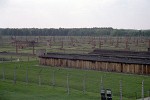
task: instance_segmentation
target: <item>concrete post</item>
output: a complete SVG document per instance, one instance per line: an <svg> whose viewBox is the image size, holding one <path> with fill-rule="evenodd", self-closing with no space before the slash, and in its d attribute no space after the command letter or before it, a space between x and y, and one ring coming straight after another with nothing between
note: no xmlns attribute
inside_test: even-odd
<svg viewBox="0 0 150 100"><path fill-rule="evenodd" d="M142 82L142 95L141 93L142 97L142 100L144 100L144 79Z"/></svg>
<svg viewBox="0 0 150 100"><path fill-rule="evenodd" d="M120 100L122 100L122 81L120 79Z"/></svg>

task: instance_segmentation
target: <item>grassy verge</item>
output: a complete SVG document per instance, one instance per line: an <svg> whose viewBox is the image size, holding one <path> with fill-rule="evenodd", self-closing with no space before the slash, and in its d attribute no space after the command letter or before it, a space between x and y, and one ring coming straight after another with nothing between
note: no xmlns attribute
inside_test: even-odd
<svg viewBox="0 0 150 100"><path fill-rule="evenodd" d="M141 97L141 83L143 79L144 81L144 85L145 97L148 96L148 91L150 88L150 78L149 76L135 75L128 74L114 73L107 72L93 71L88 70L70 69L58 67L43 66L39 65L37 61L31 61L29 62L14 62L0 63L0 76L2 80L3 76L3 72L5 72L5 81L1 80L0 85L0 93L2 98L5 98L9 100L21 100L19 99L28 100L34 99L37 100L78 100L99 100L100 96L99 95L99 91L101 87L100 85L101 79L102 76L103 78L103 85L106 90L108 88L112 90L114 100L119 100L119 81L122 80L123 90L123 94L124 100L135 100L137 95L137 99ZM68 97L66 89L67 78L67 74L69 74L69 80L70 94ZM13 82L14 78L14 70L16 70L16 79L17 81L15 86ZM83 90L83 82L84 78L85 78L86 85L85 83L85 89L86 93L84 95ZM27 86L26 84L26 74L28 71L28 80L29 82ZM41 78L41 86L38 86L39 82L39 74ZM55 83L54 85L53 87L53 83ZM10 98L15 98L13 99Z"/></svg>

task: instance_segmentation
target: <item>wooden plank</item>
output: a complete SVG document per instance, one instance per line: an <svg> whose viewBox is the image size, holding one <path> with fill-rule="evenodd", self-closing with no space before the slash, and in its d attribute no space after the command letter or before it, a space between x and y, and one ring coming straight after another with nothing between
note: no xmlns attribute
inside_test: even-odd
<svg viewBox="0 0 150 100"><path fill-rule="evenodd" d="M104 62L91 61L75 60L59 59L48 58L50 59L42 58L40 58L39 63L43 65L58 66L69 67L73 68L88 69L96 70L109 71L121 72L126 73L141 74L150 74L150 66L148 65L131 64L118 63Z"/></svg>

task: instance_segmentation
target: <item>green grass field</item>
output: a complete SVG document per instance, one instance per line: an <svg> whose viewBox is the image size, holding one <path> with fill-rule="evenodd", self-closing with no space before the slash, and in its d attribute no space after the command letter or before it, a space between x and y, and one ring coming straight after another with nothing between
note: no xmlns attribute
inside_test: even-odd
<svg viewBox="0 0 150 100"><path fill-rule="evenodd" d="M101 84L100 86L101 81L101 77L103 77L103 85L105 89L111 89L113 94L113 99L115 100L119 100L119 81L122 80L123 96L123 100L134 100L141 97L141 83L143 79L144 81L144 93L146 98L149 95L148 92L150 89L150 77L148 76L136 75L129 74L113 73L108 72L92 71L88 70L70 69L58 67L42 66L38 64L38 61L32 61L28 62L6 62L0 63L0 79L1 77L0 84L0 100L33 100L85 100L99 100L100 98L99 91L100 93ZM69 75L69 85L70 93L68 96L67 91L67 75ZM16 72L16 84L14 84L14 69ZM83 84L85 81L85 95L83 92ZM28 73L28 85L26 82L26 73ZM40 76L41 80L41 84L39 87L39 74ZM3 80L3 72L5 72L5 80Z"/></svg>

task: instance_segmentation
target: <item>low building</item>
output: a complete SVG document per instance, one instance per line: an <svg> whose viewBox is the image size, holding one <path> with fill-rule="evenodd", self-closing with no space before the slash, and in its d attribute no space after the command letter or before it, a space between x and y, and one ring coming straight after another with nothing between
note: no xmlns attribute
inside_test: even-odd
<svg viewBox="0 0 150 100"><path fill-rule="evenodd" d="M150 73L150 52L134 52L114 51L104 50L102 51L98 51L100 52L95 54L93 51L91 54L73 54L55 53L48 53L45 55L39 56L40 60L40 64L44 65L53 66L58 66L70 68L77 68L82 69L97 70L101 71L118 72L128 73L137 74L142 74L149 75Z"/></svg>

